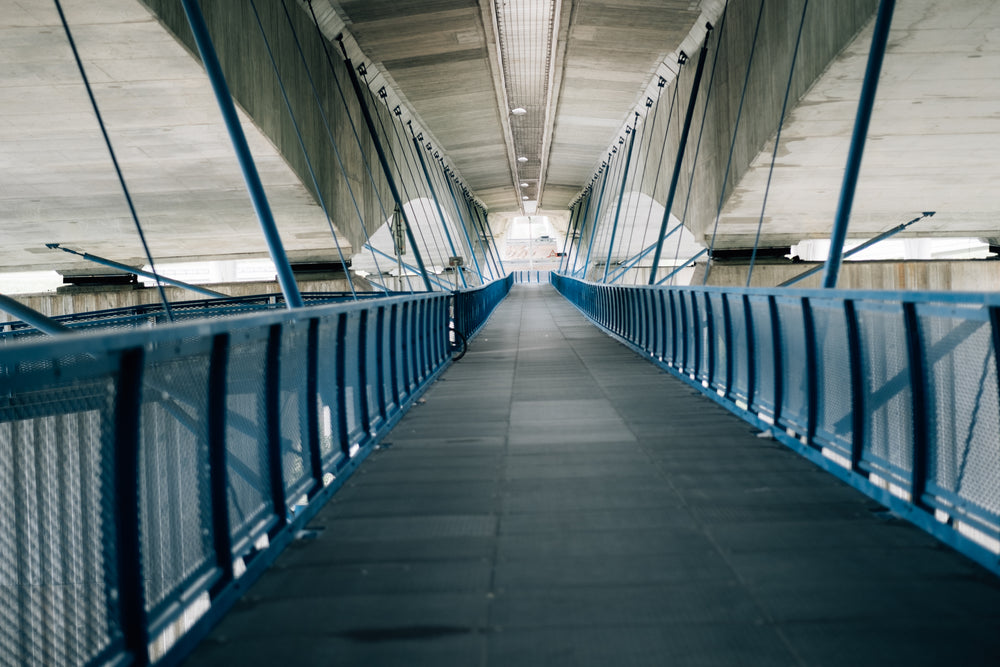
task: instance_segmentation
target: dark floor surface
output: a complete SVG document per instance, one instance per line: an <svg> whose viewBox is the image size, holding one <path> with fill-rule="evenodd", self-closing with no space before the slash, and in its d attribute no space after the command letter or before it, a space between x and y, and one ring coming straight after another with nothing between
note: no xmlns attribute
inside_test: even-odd
<svg viewBox="0 0 1000 667"><path fill-rule="evenodd" d="M187 665L625 666L704 665L1000 665L1000 581L774 441L757 439L751 427L599 331L549 286L517 286L472 344L466 357L449 369L313 522L319 537L296 541L192 655Z"/></svg>

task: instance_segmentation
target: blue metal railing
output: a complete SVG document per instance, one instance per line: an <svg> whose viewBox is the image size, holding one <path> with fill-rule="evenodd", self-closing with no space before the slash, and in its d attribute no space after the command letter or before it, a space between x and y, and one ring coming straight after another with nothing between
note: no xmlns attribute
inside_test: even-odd
<svg viewBox="0 0 1000 667"><path fill-rule="evenodd" d="M994 572L1000 574L1000 396L998 365L1000 346L1000 294L972 294L690 287L666 288L604 285L553 274L554 287L599 326L751 423L774 434L776 438Z"/></svg>
<svg viewBox="0 0 1000 667"><path fill-rule="evenodd" d="M514 282L513 274L509 274L504 278L493 281L482 287L454 292L454 310L453 314L454 328L467 338L472 338L483 326L495 308L509 292Z"/></svg>
<svg viewBox="0 0 1000 667"><path fill-rule="evenodd" d="M57 316L50 318L71 329L131 329L171 323L161 303L152 303ZM230 317L234 315L287 308L281 293L193 300L171 303L171 311L175 321L208 318ZM20 321L0 322L0 340L5 342L41 335L40 331L28 323ZM305 292L300 295L307 305L329 304L354 300L354 296L349 292ZM386 296L381 292L356 292L359 299L380 298Z"/></svg>
<svg viewBox="0 0 1000 667"><path fill-rule="evenodd" d="M163 637L175 633L186 611L200 605L209 609L165 656L164 663L177 662L260 574L397 421L410 404L449 363L449 294L433 293L207 319L142 330L88 332L43 339L27 339L0 347L0 522L0 592L7 619L0 629L1 651L13 664L144 664L151 660L149 646L164 648ZM463 322L483 321L509 288L510 278L457 296L455 316Z"/></svg>
<svg viewBox="0 0 1000 667"><path fill-rule="evenodd" d="M514 282L520 284L524 283L531 284L548 284L550 272L547 270L543 271L537 270L519 270L512 272Z"/></svg>

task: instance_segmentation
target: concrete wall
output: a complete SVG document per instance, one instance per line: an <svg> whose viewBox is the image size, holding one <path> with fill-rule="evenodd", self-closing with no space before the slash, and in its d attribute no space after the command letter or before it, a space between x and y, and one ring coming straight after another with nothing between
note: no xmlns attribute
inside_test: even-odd
<svg viewBox="0 0 1000 667"><path fill-rule="evenodd" d="M321 194L336 228L346 236L356 254L371 235L392 215L394 204L338 45L326 40L329 59L310 15L298 2L257 2L256 4L320 186ZM230 88L237 101L272 142L311 192L316 191L256 20L249 2L204 2L203 11ZM362 81L364 92L398 189L404 202L432 196L408 129ZM463 247L465 236L459 225L464 222L472 239L477 235L465 209L457 214L438 162L426 150L422 150L436 195L444 212L456 254L472 259ZM142 0L193 54L196 50L184 12L177 0ZM431 248L448 246L436 207L426 207L425 216L435 222L424 234L436 237L416 240L429 256ZM446 255L424 257L428 264L448 264ZM303 66L295 41L296 36L305 54L307 68ZM310 80L310 74L323 105L320 111ZM281 5L287 6L295 32L290 27ZM464 206L461 192L455 192L460 206ZM330 128L336 148L330 142Z"/></svg>
<svg viewBox="0 0 1000 667"><path fill-rule="evenodd" d="M709 243L724 181L727 198L760 150L776 132L802 8L802 0L775 0L765 2L757 44L750 72L742 113L738 112L759 9L760 0L730 0L724 22L720 17L710 38L706 64L672 211L702 241ZM645 133L645 143L633 153L628 190L639 190L665 204L699 54L694 51L678 76L663 89L655 114L649 114L640 123L638 132ZM801 98L829 64L871 18L878 4L876 0L839 0L835 2L810 2L790 94L790 107ZM741 115L728 180L724 177L737 116ZM615 199L606 193L602 209L612 206ZM686 216L684 210L690 184L691 193ZM646 220L634 220L627 224L646 225ZM676 103L670 108L676 88Z"/></svg>
<svg viewBox="0 0 1000 667"><path fill-rule="evenodd" d="M973 292L1000 291L1000 260L956 260L952 261L895 261L843 262L837 286L842 289L941 291ZM809 263L759 264L755 266L751 283L751 287L772 287L819 264ZM745 286L748 268L746 264L730 264L716 261L712 265L708 285ZM795 288L821 288L822 275L821 271L795 284ZM704 263L699 263L691 283L701 285L704 274Z"/></svg>

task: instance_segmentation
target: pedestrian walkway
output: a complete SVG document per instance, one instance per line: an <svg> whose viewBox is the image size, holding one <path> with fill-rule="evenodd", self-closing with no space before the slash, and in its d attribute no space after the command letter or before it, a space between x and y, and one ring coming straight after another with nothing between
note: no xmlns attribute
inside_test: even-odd
<svg viewBox="0 0 1000 667"><path fill-rule="evenodd" d="M1000 665L1000 582L969 561L774 441L757 438L751 427L595 328L548 285L516 285L461 360L448 370L313 522L312 533L295 542L189 658L189 665L623 666L742 665Z"/></svg>

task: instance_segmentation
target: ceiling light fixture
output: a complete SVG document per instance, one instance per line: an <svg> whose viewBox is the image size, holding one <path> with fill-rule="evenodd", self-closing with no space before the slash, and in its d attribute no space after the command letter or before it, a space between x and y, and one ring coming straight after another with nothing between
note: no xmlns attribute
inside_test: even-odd
<svg viewBox="0 0 1000 667"><path fill-rule="evenodd" d="M523 163L528 161L528 158L524 156L521 156L517 158L517 161Z"/></svg>
<svg viewBox="0 0 1000 667"><path fill-rule="evenodd" d="M520 187L525 188L529 187L529 184L525 182L521 182L523 183L520 183Z"/></svg>
<svg viewBox="0 0 1000 667"><path fill-rule="evenodd" d="M527 196L522 196L522 200L527 201L529 200L529 197Z"/></svg>
<svg viewBox="0 0 1000 667"><path fill-rule="evenodd" d="M513 115L517 116L521 116L527 114L527 110L521 107L517 107L517 108L512 109L510 113Z"/></svg>

